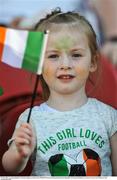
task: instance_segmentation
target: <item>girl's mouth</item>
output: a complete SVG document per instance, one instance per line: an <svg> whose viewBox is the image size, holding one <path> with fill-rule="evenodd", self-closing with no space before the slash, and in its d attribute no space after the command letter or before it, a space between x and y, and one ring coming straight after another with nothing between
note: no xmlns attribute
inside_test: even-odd
<svg viewBox="0 0 117 180"><path fill-rule="evenodd" d="M59 75L57 78L65 82L68 82L72 80L75 76L68 74L62 74L64 75Z"/></svg>

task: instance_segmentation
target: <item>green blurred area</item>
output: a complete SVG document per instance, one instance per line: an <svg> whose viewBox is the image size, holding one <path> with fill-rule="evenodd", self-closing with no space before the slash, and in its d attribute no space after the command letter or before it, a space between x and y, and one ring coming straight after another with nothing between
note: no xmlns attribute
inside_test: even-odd
<svg viewBox="0 0 117 180"><path fill-rule="evenodd" d="M0 85L0 96L3 95L3 89Z"/></svg>

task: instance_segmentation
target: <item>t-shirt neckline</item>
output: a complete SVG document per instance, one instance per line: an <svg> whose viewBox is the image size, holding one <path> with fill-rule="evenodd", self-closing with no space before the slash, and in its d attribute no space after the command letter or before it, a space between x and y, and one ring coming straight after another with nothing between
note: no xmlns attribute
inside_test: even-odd
<svg viewBox="0 0 117 180"><path fill-rule="evenodd" d="M41 106L42 108L43 106L43 110L44 108L47 112L51 112L55 113L53 112L60 113L66 113L78 111L81 110L79 111L83 110L87 105L88 107L89 102L90 104L91 98L88 98L86 103L79 107L72 110L67 111L69 110L66 111L60 111L51 107L47 104L47 102L42 103Z"/></svg>

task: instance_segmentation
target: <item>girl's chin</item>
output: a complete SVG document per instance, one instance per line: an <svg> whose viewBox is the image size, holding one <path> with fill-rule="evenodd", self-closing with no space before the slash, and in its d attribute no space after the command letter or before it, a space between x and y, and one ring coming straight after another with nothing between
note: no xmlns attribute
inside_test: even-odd
<svg viewBox="0 0 117 180"><path fill-rule="evenodd" d="M71 95L76 92L78 92L72 89L66 88L62 89L62 87L58 92L59 94L64 95Z"/></svg>

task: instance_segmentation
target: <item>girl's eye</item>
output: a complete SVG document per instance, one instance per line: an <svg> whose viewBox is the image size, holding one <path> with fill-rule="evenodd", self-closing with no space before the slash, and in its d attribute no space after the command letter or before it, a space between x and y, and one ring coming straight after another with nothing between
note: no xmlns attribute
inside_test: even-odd
<svg viewBox="0 0 117 180"><path fill-rule="evenodd" d="M50 54L52 55L48 55L48 58L53 59L59 58L59 55L55 54Z"/></svg>
<svg viewBox="0 0 117 180"><path fill-rule="evenodd" d="M76 58L81 57L82 57L82 55L78 53L74 53L73 55L72 53L72 57Z"/></svg>

